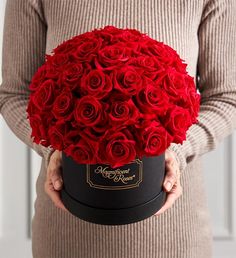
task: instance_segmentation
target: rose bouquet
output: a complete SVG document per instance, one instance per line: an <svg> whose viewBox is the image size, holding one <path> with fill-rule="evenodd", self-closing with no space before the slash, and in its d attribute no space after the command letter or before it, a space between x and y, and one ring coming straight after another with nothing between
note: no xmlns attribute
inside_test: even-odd
<svg viewBox="0 0 236 258"><path fill-rule="evenodd" d="M138 160L141 164L144 159L162 156L165 151L171 143L182 143L186 138L186 133L191 124L196 123L200 105L200 95L197 93L193 78L187 72L186 65L174 49L167 45L151 38L146 34L134 29L122 29L111 26L106 26L102 29L98 29L78 35L62 43L53 50L51 55L46 55L46 61L38 70L33 77L29 87L31 92L27 111L30 124L32 128L32 137L34 142L63 151L64 158L70 161L70 170L63 174L72 174L72 164L87 168L91 166L104 165L110 166L108 172L100 172L103 176L102 181L104 187L104 179L116 178L116 182L120 182L119 178L126 175L116 172ZM92 189L98 191L99 187L96 188L93 181ZM143 177L147 173L144 169Z"/></svg>

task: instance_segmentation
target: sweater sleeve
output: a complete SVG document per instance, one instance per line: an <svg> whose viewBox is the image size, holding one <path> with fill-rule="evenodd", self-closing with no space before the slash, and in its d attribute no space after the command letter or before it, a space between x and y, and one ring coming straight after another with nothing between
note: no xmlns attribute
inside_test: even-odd
<svg viewBox="0 0 236 258"><path fill-rule="evenodd" d="M51 147L45 147L39 144L34 143L31 138L31 128L27 116L26 108L28 104L29 94L30 92L28 87L31 80L38 67L43 64L45 52L46 37L47 25L43 18L43 14L40 3L35 0L7 0L4 19L3 41L2 54L2 82L0 88L0 112L9 127L17 137L44 158L46 162L46 167L48 164L49 158L53 151Z"/></svg>
<svg viewBox="0 0 236 258"><path fill-rule="evenodd" d="M191 126L187 133L186 140L181 144L172 143L168 149L175 151L180 164L180 171L184 170L187 164L203 154L215 149L219 142L232 133L236 126L236 64L235 60L236 54L236 1L230 0L209 0L206 4L203 11L198 31L199 47L199 52L197 68L197 87L201 94L201 101L199 119L199 123Z"/></svg>

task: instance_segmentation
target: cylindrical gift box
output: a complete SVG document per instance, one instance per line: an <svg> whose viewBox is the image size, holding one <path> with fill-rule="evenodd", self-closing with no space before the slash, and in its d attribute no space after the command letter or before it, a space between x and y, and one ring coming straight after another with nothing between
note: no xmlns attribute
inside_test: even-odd
<svg viewBox="0 0 236 258"><path fill-rule="evenodd" d="M74 215L84 220L94 223L108 225L117 225L133 223L142 220L151 216L159 210L164 204L166 197L166 193L163 189L163 182L165 174L165 155L163 152L160 156L144 157L141 159L137 159L125 165L116 168L112 168L107 164L79 164L62 151L62 170L63 188L61 191L61 198L66 208Z"/></svg>

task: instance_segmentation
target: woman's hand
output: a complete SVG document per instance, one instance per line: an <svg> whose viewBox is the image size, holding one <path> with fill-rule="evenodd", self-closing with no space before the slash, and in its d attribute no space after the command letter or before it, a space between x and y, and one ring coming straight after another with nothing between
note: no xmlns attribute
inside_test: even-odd
<svg viewBox="0 0 236 258"><path fill-rule="evenodd" d="M56 150L52 153L52 154L50 158L47 170L47 175L46 180L44 185L45 191L49 196L57 208L60 208L64 210L64 211L68 211L65 207L61 200L59 191L63 188L62 187L63 183L61 175L61 162L62 156L60 151Z"/></svg>
<svg viewBox="0 0 236 258"><path fill-rule="evenodd" d="M158 215L164 212L172 206L177 199L181 196L182 192L182 187L180 183L180 174L179 165L178 163L174 152L169 150L166 150L165 155L166 173L163 185L164 186L164 190L167 192L167 196L165 204L163 206L155 215Z"/></svg>

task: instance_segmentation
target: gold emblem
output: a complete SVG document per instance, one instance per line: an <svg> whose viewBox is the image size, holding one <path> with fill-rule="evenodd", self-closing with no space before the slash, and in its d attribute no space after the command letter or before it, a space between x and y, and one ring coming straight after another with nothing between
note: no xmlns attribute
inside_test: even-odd
<svg viewBox="0 0 236 258"><path fill-rule="evenodd" d="M108 189L112 190L127 189L135 187L138 187L142 180L143 167L143 163L140 159L135 159L135 160L121 167L113 169L107 164L101 165L93 165L87 164L86 167L87 179L87 183L92 187L102 189Z"/></svg>

